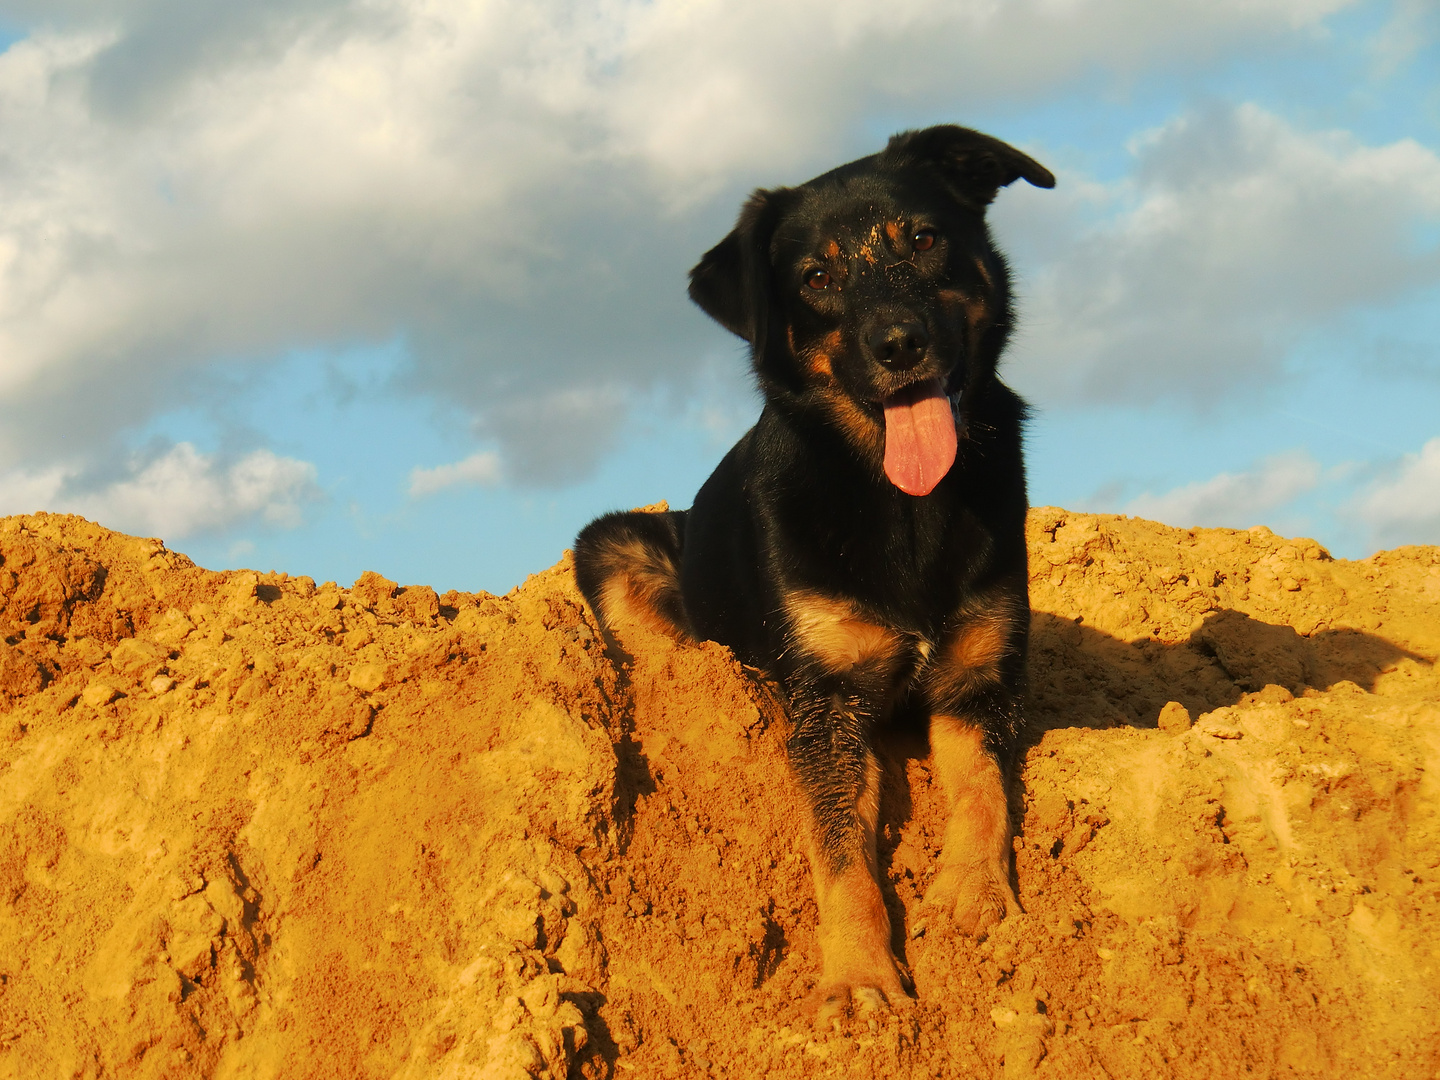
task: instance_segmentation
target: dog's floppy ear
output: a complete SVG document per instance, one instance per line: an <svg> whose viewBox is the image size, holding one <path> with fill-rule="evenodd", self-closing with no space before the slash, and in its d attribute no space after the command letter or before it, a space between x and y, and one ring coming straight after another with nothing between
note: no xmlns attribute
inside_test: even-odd
<svg viewBox="0 0 1440 1080"><path fill-rule="evenodd" d="M690 272L689 296L698 306L728 330L758 346L763 342L765 334L765 314L770 302L772 272L769 247L781 201L778 193L761 189L754 192L744 206L734 229L718 244L707 252Z"/></svg>
<svg viewBox="0 0 1440 1080"><path fill-rule="evenodd" d="M893 136L880 156L880 163L891 166L931 166L938 170L959 198L982 209L992 201L999 189L1023 178L1036 187L1053 188L1056 180L1050 171L1028 156L998 139L970 129L952 125L940 125L917 131L903 132Z"/></svg>

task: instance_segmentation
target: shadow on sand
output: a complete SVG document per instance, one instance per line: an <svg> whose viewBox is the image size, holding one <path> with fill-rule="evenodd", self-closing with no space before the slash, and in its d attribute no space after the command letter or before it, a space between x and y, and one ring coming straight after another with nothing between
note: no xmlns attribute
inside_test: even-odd
<svg viewBox="0 0 1440 1080"><path fill-rule="evenodd" d="M1264 694L1266 699L1284 700L1288 695L1267 688L1281 687L1298 697L1311 688L1322 691L1347 681L1371 693L1380 675L1404 659L1434 663L1381 637L1356 630L1325 630L1303 638L1292 626L1267 624L1234 609L1212 612L1187 640L1170 644L1147 639L1128 642L1069 619L1040 611L1032 614L1026 730L1018 750L1018 760L1050 730L1069 727L1110 728L1124 726L1154 729L1163 706L1177 700L1193 717ZM875 740L883 771L879 829L879 856L884 894L896 932L893 948L904 958L903 910L886 877L904 828L914 815L916 793L911 790L911 765L930 755L924 716L901 716ZM1011 785L1012 814L1018 826L1023 814L1019 778Z"/></svg>

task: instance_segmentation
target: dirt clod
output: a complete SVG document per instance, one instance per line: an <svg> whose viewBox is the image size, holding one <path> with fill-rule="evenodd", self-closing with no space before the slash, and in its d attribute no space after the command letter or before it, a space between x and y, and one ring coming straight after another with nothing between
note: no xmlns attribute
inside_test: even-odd
<svg viewBox="0 0 1440 1080"><path fill-rule="evenodd" d="M1175 530L1148 522L1040 508L1030 516L1033 635L1029 736L1014 797L1016 892L1023 908L977 942L944 925L914 926L942 838L944 802L930 775L922 731L886 734L879 846L896 951L914 982L915 999L846 1013L818 1029L800 1006L818 978L815 914L798 807L782 752L783 709L721 646L644 642L617 668L576 592L567 559L502 598L402 586L369 572L348 589L278 574L206 572L158 542L119 535L72 516L0 519L0 1077L818 1077L1422 1077L1440 1065L1440 549L1406 548L1352 563L1265 530Z"/></svg>

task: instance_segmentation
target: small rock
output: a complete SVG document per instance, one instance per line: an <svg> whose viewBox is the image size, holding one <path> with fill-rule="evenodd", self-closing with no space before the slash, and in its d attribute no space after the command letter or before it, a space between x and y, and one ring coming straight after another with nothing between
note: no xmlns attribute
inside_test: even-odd
<svg viewBox="0 0 1440 1080"><path fill-rule="evenodd" d="M1211 721L1199 725L1196 729L1200 734L1222 740L1240 740L1243 736L1243 732L1238 728L1224 725Z"/></svg>
<svg viewBox="0 0 1440 1080"><path fill-rule="evenodd" d="M152 638L163 645L175 645L182 641L195 628L194 624L186 614L178 609L172 607L158 620L151 633Z"/></svg>
<svg viewBox="0 0 1440 1080"><path fill-rule="evenodd" d="M18 695L36 692L44 686L44 676L39 666L31 659L12 647L0 639L0 691Z"/></svg>
<svg viewBox="0 0 1440 1080"><path fill-rule="evenodd" d="M111 654L111 662L115 669L129 677L138 679L147 667L154 666L165 659L165 651L152 643L130 637L116 645Z"/></svg>
<svg viewBox="0 0 1440 1080"><path fill-rule="evenodd" d="M372 692L380 687L384 682L384 667L374 664L360 664L353 667L347 680L349 685L363 692Z"/></svg>
<svg viewBox="0 0 1440 1080"><path fill-rule="evenodd" d="M256 603L257 597L258 574L251 571L245 571L233 576L228 584L229 599L226 606L233 611L242 612L252 607Z"/></svg>
<svg viewBox="0 0 1440 1080"><path fill-rule="evenodd" d="M569 882L559 875L549 869L542 869L537 876L541 887L552 896L558 896L568 893L570 887Z"/></svg>
<svg viewBox="0 0 1440 1080"><path fill-rule="evenodd" d="M82 694L83 700L93 708L100 708L114 700L118 696L118 692L113 687L101 682L93 682L86 687Z"/></svg>
<svg viewBox="0 0 1440 1080"><path fill-rule="evenodd" d="M1190 729L1193 723L1192 717L1184 705L1175 701L1170 701L1159 712L1158 723L1159 729L1171 734L1180 734Z"/></svg>
<svg viewBox="0 0 1440 1080"><path fill-rule="evenodd" d="M519 990L518 996L530 1014L540 1019L545 1019L555 1014L560 1003L557 982L554 976L542 975L527 984Z"/></svg>
<svg viewBox="0 0 1440 1080"><path fill-rule="evenodd" d="M1284 686L1272 683L1267 685L1260 691L1255 694L1254 699L1257 703L1270 704L1283 704L1294 700L1295 695L1290 689Z"/></svg>
<svg viewBox="0 0 1440 1080"><path fill-rule="evenodd" d="M1005 1007L997 1006L990 1009L990 1016L996 1028L1005 1028L1014 1025L1018 1019L1019 1015L1015 1010Z"/></svg>
<svg viewBox="0 0 1440 1080"><path fill-rule="evenodd" d="M359 627L344 634L342 640L344 647L350 651L355 651L373 642L374 636L367 627Z"/></svg>

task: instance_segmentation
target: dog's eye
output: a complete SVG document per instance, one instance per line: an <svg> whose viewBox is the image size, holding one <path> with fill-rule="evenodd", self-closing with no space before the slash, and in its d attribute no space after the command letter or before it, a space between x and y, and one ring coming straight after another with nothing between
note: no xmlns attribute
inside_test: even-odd
<svg viewBox="0 0 1440 1080"><path fill-rule="evenodd" d="M930 250L934 245L936 241L936 234L933 230L927 229L916 230L912 238L912 245L914 250L918 252L922 252Z"/></svg>
<svg viewBox="0 0 1440 1080"><path fill-rule="evenodd" d="M818 268L807 272L804 279L807 286L812 289L821 290L825 288L830 284L831 276L827 271Z"/></svg>

